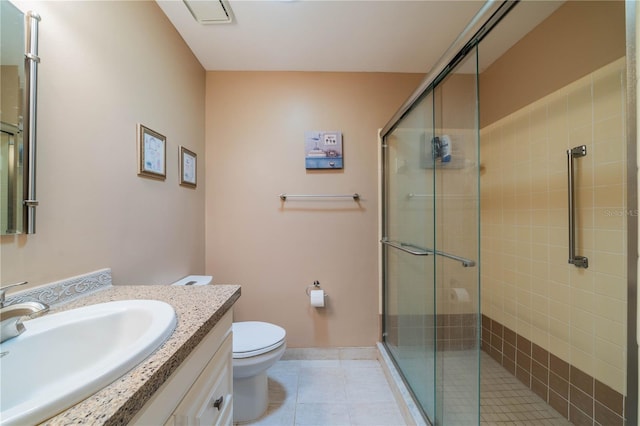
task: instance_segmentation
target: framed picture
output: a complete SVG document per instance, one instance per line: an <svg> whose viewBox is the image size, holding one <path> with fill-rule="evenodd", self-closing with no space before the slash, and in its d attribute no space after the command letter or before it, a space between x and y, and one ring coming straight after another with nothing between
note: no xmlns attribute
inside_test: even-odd
<svg viewBox="0 0 640 426"><path fill-rule="evenodd" d="M180 146L180 185L195 188L197 185L197 179L196 175L197 169L197 155L193 152L189 150L182 146Z"/></svg>
<svg viewBox="0 0 640 426"><path fill-rule="evenodd" d="M138 165L138 175L155 179L165 180L166 176L166 138L162 135L138 123L138 154L139 158Z"/></svg>
<svg viewBox="0 0 640 426"><path fill-rule="evenodd" d="M305 131L305 169L343 169L343 164L342 133L337 131Z"/></svg>

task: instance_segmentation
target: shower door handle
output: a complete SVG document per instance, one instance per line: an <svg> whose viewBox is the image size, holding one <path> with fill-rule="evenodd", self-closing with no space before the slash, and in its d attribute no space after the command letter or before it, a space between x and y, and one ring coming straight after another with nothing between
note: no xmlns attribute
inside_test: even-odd
<svg viewBox="0 0 640 426"><path fill-rule="evenodd" d="M411 244L393 241L383 238L380 242L384 244L395 248L408 253L419 256L436 255L442 256L459 262L465 267L471 267L475 266L475 261L451 254L437 250L434 250L418 247Z"/></svg>
<svg viewBox="0 0 640 426"><path fill-rule="evenodd" d="M568 166L568 220L569 236L568 234L569 256L568 263L580 268L588 268L588 258L583 256L575 256L575 215L574 178L573 159L586 156L587 152L586 145L583 145L567 150Z"/></svg>
<svg viewBox="0 0 640 426"><path fill-rule="evenodd" d="M385 238L380 241L381 243L392 247L407 253L418 256L427 256L432 253L424 249L419 248L414 246L410 244L393 241L389 240Z"/></svg>

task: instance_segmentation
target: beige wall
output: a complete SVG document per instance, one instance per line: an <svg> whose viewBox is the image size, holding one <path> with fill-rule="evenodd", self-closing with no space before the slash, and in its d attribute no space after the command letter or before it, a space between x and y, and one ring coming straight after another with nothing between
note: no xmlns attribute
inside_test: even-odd
<svg viewBox="0 0 640 426"><path fill-rule="evenodd" d="M627 301L626 264L627 231L626 227L625 84L626 59L622 58L482 129L481 156L484 170L481 179L482 312L625 395L626 375L626 321ZM575 159L576 181L576 254L589 257L589 269L580 269L568 264L567 168L566 149L583 144L587 146L587 157Z"/></svg>
<svg viewBox="0 0 640 426"><path fill-rule="evenodd" d="M242 295L235 310L236 320L262 320L282 325L287 331L287 342L290 347L373 346L379 339L378 313L377 188L377 132L419 83L421 75L362 73L238 72L208 72L207 80L206 132L207 136L206 273L214 275L214 283L236 283L242 285ZM306 171L304 160L304 134L305 130L340 130L343 134L344 170ZM284 192L294 194L334 194L359 192L362 201L281 201L277 195ZM317 279L328 293L328 306L324 309L311 308L304 289Z"/></svg>
<svg viewBox="0 0 640 426"><path fill-rule="evenodd" d="M40 205L37 210L37 235L1 238L1 282L5 284L23 280L39 284L111 266L115 284L154 284L170 282L187 274L204 272L204 205L205 183L203 166L198 170L198 189L192 190L178 186L178 145L182 144L198 154L204 166L204 108L205 72L154 1L124 2L42 2L18 1L21 10L35 10L41 15L38 120L37 192ZM137 177L136 123L142 123L167 137L167 179L163 182Z"/></svg>
<svg viewBox="0 0 640 426"><path fill-rule="evenodd" d="M568 1L516 44L480 75L481 113L481 128L527 105L536 100L557 90L599 68L625 55L625 8L624 1L617 0L601 1ZM479 57L483 58L483 46L490 44L493 37L505 37L499 25L479 46ZM508 96L496 96L495 93L508 93Z"/></svg>

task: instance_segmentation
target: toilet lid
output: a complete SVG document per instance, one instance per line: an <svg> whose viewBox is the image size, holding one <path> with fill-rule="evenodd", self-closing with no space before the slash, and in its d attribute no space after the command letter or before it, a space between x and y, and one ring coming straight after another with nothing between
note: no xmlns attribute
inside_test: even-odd
<svg viewBox="0 0 640 426"><path fill-rule="evenodd" d="M283 328L273 324L255 321L248 321L244 322L234 322L232 327L233 331L233 358L245 358L266 353L282 345L286 336L286 332Z"/></svg>

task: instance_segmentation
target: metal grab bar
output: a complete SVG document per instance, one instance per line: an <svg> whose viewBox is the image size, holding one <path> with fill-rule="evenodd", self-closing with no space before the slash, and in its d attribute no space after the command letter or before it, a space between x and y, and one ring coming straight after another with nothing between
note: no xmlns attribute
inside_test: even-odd
<svg viewBox="0 0 640 426"><path fill-rule="evenodd" d="M286 201L289 197L300 198L351 198L355 201L359 201L361 196L357 193L351 194L324 194L312 195L308 194L296 195L283 193L279 195L279 196L282 201Z"/></svg>
<svg viewBox="0 0 640 426"><path fill-rule="evenodd" d="M575 208L574 185L574 180L573 159L586 156L587 152L586 145L583 145L567 150L568 166L568 205L569 243L569 256L568 263L569 263L581 268L588 268L588 258L586 257L575 255Z"/></svg>
<svg viewBox="0 0 640 426"><path fill-rule="evenodd" d="M395 248L413 255L417 255L424 256L434 254L432 255L437 255L461 262L463 267L471 267L475 266L475 261L451 254L437 250L433 250L419 247L411 244L388 240L385 238L379 241L384 244Z"/></svg>

